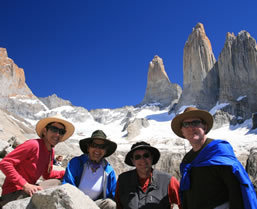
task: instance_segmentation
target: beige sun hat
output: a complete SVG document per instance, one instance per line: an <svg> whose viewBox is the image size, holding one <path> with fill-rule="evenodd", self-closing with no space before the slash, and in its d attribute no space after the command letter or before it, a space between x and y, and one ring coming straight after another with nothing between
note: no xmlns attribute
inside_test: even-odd
<svg viewBox="0 0 257 209"><path fill-rule="evenodd" d="M211 114L207 111L201 110L194 107L189 107L185 109L183 113L178 115L173 119L171 123L171 127L173 131L176 135L180 137L185 138L182 133L181 129L182 123L185 119L190 118L199 118L203 120L207 125L206 135L209 131L210 131L213 125L213 118Z"/></svg>
<svg viewBox="0 0 257 209"><path fill-rule="evenodd" d="M68 121L61 118L62 117L58 115L56 116L44 118L38 121L37 125L36 126L36 132L41 139L42 137L42 132L45 127L50 123L56 122L59 123L63 124L65 127L66 132L63 136L60 141L64 141L69 138L73 134L75 129L72 123L68 122Z"/></svg>

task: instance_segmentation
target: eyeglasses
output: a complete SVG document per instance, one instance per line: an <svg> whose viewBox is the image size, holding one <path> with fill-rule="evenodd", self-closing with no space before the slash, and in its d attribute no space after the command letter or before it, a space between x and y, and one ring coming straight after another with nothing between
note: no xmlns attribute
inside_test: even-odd
<svg viewBox="0 0 257 209"><path fill-rule="evenodd" d="M192 120L194 121L186 122L182 122L182 127L186 128L191 127L199 127L200 125L201 123L202 125L202 121L200 120Z"/></svg>
<svg viewBox="0 0 257 209"><path fill-rule="evenodd" d="M105 149L106 148L106 144L99 144L92 142L90 145L90 147L94 148Z"/></svg>
<svg viewBox="0 0 257 209"><path fill-rule="evenodd" d="M151 156L150 155L149 153L145 153L142 155L137 154L134 156L134 160L140 160L142 158L147 159Z"/></svg>
<svg viewBox="0 0 257 209"><path fill-rule="evenodd" d="M67 132L65 131L67 130L53 126L49 125L51 126L46 126L46 129L52 131L54 133L60 133L58 134L63 135Z"/></svg>

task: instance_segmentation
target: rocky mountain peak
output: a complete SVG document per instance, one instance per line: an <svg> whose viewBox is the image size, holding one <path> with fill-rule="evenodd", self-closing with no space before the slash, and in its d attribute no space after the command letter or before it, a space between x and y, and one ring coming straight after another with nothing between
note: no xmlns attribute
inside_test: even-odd
<svg viewBox="0 0 257 209"><path fill-rule="evenodd" d="M197 23L197 24L193 29L191 35L189 37L187 42L191 42L195 40L201 40L205 42L205 43L212 52L212 48L211 43L205 32L204 25L201 23Z"/></svg>
<svg viewBox="0 0 257 209"><path fill-rule="evenodd" d="M198 23L189 36L184 48L183 64L183 68L184 78L183 87L185 88L188 86L192 86L196 88L199 88L202 80L205 78L208 72L213 66L216 61L216 60L213 53L212 48L210 41L206 35L203 24L199 23Z"/></svg>
<svg viewBox="0 0 257 209"><path fill-rule="evenodd" d="M193 104L197 103L197 94L201 91L203 82L207 75L214 65L216 61L212 49L211 43L206 34L204 28L203 24L199 23L195 27L192 32L189 36L184 47L183 62L183 73L184 77L183 82L183 92L179 101L179 106Z"/></svg>
<svg viewBox="0 0 257 209"><path fill-rule="evenodd" d="M164 68L163 60L157 55L155 55L153 59L150 63L149 65L148 78L151 81L155 80L156 81L162 79L167 81L170 82L167 74Z"/></svg>
<svg viewBox="0 0 257 209"><path fill-rule="evenodd" d="M50 109L52 109L63 106L72 106L72 104L69 100L65 100L59 97L55 94L52 95L47 97L41 98L43 97L38 98Z"/></svg>
<svg viewBox="0 0 257 209"><path fill-rule="evenodd" d="M228 102L236 106L237 100L240 97L245 96L249 106L245 107L248 111L248 115L245 117L249 117L249 112L257 112L256 103L256 99L257 95L256 91L257 85L256 81L257 79L257 47L255 39L251 37L249 33L245 31L240 31L236 37L234 34L227 33L226 40L224 47L220 54L217 64L218 64L218 68L220 84L219 97L220 102Z"/></svg>
<svg viewBox="0 0 257 209"><path fill-rule="evenodd" d="M169 79L164 67L163 61L159 56L155 55L153 59L149 64L148 72L147 85L146 92L143 100L140 104L158 103L162 106L169 106L172 102L176 102L179 98L181 94L182 90L180 86L176 84L172 84Z"/></svg>
<svg viewBox="0 0 257 209"><path fill-rule="evenodd" d="M13 61L12 59L8 58L7 52L5 48L0 48L0 90L1 88L0 96L5 96L9 97L19 95L24 95L32 97L34 95L33 94L26 84L25 81L25 77L23 69L18 67Z"/></svg>
<svg viewBox="0 0 257 209"><path fill-rule="evenodd" d="M0 48L0 59L4 59L8 57L7 54L7 50L4 48Z"/></svg>

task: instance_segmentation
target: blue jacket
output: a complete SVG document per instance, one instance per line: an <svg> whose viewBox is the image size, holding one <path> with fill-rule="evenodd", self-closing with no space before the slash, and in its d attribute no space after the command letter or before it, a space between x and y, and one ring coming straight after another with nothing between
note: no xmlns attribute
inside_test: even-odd
<svg viewBox="0 0 257 209"><path fill-rule="evenodd" d="M180 191L184 191L189 189L190 183L190 169L193 167L197 167L217 165L231 166L232 172L237 178L240 183L241 190L244 203L244 209L257 209L257 204L256 193L247 173L241 164L236 157L231 146L227 141L219 140L214 140L205 147L191 163L187 164L183 163L180 165L180 169L182 176L180 184Z"/></svg>
<svg viewBox="0 0 257 209"><path fill-rule="evenodd" d="M88 162L89 158L88 155L82 154L81 156L75 157L71 159L67 166L64 177L63 178L62 184L69 183L74 186L78 187L80 183L81 178L84 167L84 164ZM103 198L109 198L114 199L116 186L116 181L117 183L116 176L114 170L108 162L104 159L103 161L104 165L104 173L103 194Z"/></svg>

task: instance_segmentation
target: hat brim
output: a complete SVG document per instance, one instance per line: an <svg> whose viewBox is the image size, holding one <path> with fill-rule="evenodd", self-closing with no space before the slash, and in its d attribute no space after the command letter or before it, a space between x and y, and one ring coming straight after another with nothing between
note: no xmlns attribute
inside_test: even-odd
<svg viewBox="0 0 257 209"><path fill-rule="evenodd" d="M107 145L106 153L105 153L104 157L107 157L111 155L115 152L117 148L117 144L114 142L108 139L98 138L93 138L89 137L89 138L82 139L79 141L79 145L82 152L86 154L88 154L88 147L91 142L95 139L99 139L104 141Z"/></svg>
<svg viewBox="0 0 257 209"><path fill-rule="evenodd" d="M63 124L65 127L66 132L61 139L60 142L62 142L69 138L69 137L73 135L75 129L73 125L69 122L63 119L55 117L49 117L47 118L42 119L37 123L36 128L36 132L41 139L42 137L43 129L45 128L47 124L55 122Z"/></svg>
<svg viewBox="0 0 257 209"><path fill-rule="evenodd" d="M138 146L128 152L125 158L125 161L124 161L127 165L134 166L133 162L132 161L132 156L134 151L138 150L142 150L144 149L150 151L151 155L152 155L153 159L152 165L155 165L158 161L160 157L160 153L158 149L150 146L148 145L141 145L139 146Z"/></svg>
<svg viewBox="0 0 257 209"><path fill-rule="evenodd" d="M206 134L210 131L213 125L213 119L212 115L208 112L203 110L191 110L193 111L185 112L183 113L178 115L173 119L171 123L171 127L174 133L178 136L182 138L185 138L182 133L181 129L181 125L184 120L188 118L199 118L206 122L207 126Z"/></svg>

